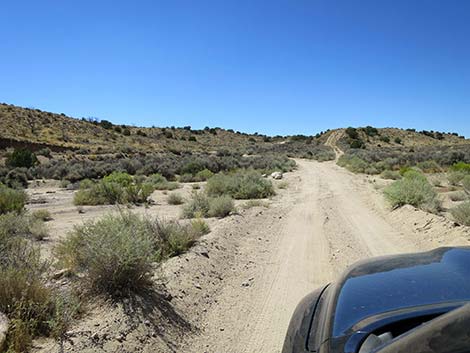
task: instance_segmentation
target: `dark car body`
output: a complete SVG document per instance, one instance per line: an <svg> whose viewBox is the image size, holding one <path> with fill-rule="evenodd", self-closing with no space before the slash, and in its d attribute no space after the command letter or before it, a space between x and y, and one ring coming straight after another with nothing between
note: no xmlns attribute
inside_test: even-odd
<svg viewBox="0 0 470 353"><path fill-rule="evenodd" d="M283 353L358 353L368 336L380 337L385 335L391 339L382 345L383 347L392 344L439 317L462 307L470 302L470 247L454 247L452 248L439 248L428 252L375 258L357 263L347 270L338 281L320 288L303 299L295 311L290 324L284 344ZM470 335L467 342L470 348ZM416 351L410 348L410 352Z"/></svg>

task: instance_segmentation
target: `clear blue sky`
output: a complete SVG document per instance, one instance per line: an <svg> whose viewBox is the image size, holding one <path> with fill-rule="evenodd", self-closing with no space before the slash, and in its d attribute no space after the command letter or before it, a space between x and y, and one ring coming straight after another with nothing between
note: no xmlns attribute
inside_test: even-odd
<svg viewBox="0 0 470 353"><path fill-rule="evenodd" d="M114 122L150 126L190 125L198 129L208 125L269 134L312 134L328 128L363 125L408 127L458 132L470 137L470 1L464 0L226 0L110 1L94 0L66 1L36 0L22 1L3 0L0 11L0 101L81 117L94 116Z"/></svg>

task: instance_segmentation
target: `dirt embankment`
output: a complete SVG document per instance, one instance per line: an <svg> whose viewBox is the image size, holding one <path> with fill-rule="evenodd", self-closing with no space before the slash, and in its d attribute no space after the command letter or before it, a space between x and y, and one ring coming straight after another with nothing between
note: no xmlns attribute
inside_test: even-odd
<svg viewBox="0 0 470 353"><path fill-rule="evenodd" d="M270 201L270 208L256 207L219 221L212 223L212 232L187 254L170 260L157 273L163 294L159 297L145 298L139 303L116 305L99 303L71 332L71 343L67 343L66 351L85 352L144 352L235 353L280 352L290 317L298 301L306 294L323 284L334 280L338 274L355 261L373 256L425 250L444 245L468 245L470 237L468 228L458 227L443 218L409 208L390 211L386 206L380 193L366 177L354 175L330 162L322 163L298 160L298 170L285 176L290 186ZM52 348L49 343L42 346L44 352Z"/></svg>

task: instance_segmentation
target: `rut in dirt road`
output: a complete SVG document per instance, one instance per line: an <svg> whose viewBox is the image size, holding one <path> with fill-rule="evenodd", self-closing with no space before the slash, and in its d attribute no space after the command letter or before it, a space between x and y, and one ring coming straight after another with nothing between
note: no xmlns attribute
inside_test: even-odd
<svg viewBox="0 0 470 353"><path fill-rule="evenodd" d="M360 187L349 173L331 162L323 163L299 160L297 174L300 179L292 183L289 192L285 197L287 204L285 216L280 219L266 221L276 223L276 231L272 236L273 240L263 251L265 256L257 256L253 253L253 259L258 261L255 274L256 283L247 290L236 283L226 283L226 289L221 292L217 305L207 316L207 326L199 339L192 343L192 352L230 352L237 353L280 352L290 318L299 300L308 293L320 286L331 281L349 265L360 259L378 255L382 255L414 250L412 246L396 235L396 231L377 210L372 207L367 198L361 197L359 191ZM261 233L263 229L252 229Z"/></svg>

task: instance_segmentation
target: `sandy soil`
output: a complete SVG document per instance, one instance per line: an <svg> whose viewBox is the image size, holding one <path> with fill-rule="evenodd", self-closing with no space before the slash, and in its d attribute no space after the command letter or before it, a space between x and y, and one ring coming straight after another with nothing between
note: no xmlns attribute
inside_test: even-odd
<svg viewBox="0 0 470 353"><path fill-rule="evenodd" d="M334 280L338 274L355 261L379 255L425 250L444 245L469 245L470 233L468 228L460 227L443 217L430 214L407 207L392 211L386 205L375 181L367 177L354 175L330 162L322 163L298 160L298 170L285 176L289 186L270 201L270 208L254 207L222 220L211 220L212 232L201 239L200 243L188 253L172 259L155 272L158 294L129 303L119 304L98 301L88 314L69 333L70 342L66 346L66 352L146 352L275 353L280 352L291 314L302 297L319 286ZM57 349L51 342L37 342L37 350L44 352ZM159 206L162 213L169 206ZM173 208L173 216L179 209Z"/></svg>

